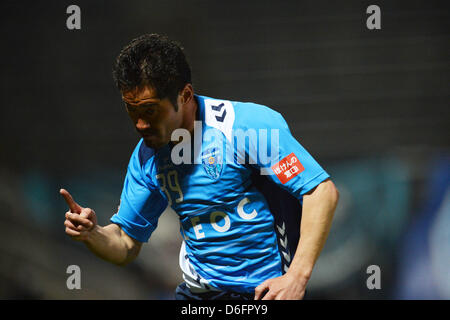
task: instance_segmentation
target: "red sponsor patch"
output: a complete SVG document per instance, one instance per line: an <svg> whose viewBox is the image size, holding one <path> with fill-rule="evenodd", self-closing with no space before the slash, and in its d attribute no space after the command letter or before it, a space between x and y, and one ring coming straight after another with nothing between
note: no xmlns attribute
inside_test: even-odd
<svg viewBox="0 0 450 320"><path fill-rule="evenodd" d="M303 166L293 152L279 162L271 167L273 171L277 176L281 183L284 184L303 171L305 170Z"/></svg>

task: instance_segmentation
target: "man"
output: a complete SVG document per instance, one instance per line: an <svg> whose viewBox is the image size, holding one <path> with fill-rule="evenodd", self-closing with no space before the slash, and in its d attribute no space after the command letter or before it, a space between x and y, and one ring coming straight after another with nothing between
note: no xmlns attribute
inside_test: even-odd
<svg viewBox="0 0 450 320"><path fill-rule="evenodd" d="M195 94L191 82L191 72L181 47L163 36L152 34L138 37L122 50L116 61L113 74L129 115L137 131L142 137L131 156L123 188L119 210L111 219L111 225L98 226L94 210L78 205L66 190L60 189L70 208L65 221L66 233L75 240L83 241L91 251L102 258L116 264L125 265L134 259L157 226L158 218L169 204L179 216L183 242L180 254L180 264L185 282L177 287L176 299L302 299L315 263L326 240L338 199L338 192L328 175L298 142L292 136L286 123L280 114L264 106L209 98Z"/></svg>

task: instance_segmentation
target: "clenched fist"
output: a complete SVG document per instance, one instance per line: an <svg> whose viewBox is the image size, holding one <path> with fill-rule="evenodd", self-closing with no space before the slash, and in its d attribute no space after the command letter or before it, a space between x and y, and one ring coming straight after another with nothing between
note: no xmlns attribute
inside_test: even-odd
<svg viewBox="0 0 450 320"><path fill-rule="evenodd" d="M65 231L73 240L82 241L87 240L91 232L97 225L97 218L94 210L87 208L82 207L74 201L72 197L68 191L64 189L60 189L60 194L63 196L69 207L69 211L65 213L65 217L64 226L66 227Z"/></svg>

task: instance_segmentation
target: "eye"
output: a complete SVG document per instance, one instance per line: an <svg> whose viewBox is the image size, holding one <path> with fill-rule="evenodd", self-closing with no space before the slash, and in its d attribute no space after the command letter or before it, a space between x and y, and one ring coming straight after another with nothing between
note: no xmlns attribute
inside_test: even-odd
<svg viewBox="0 0 450 320"><path fill-rule="evenodd" d="M150 108L146 108L145 113L145 114L150 116L154 114L155 113L155 109L151 107Z"/></svg>

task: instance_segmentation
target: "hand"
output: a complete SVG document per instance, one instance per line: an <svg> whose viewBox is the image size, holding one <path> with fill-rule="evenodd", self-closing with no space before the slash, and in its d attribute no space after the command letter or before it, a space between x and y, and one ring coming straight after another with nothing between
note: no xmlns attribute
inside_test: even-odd
<svg viewBox="0 0 450 320"><path fill-rule="evenodd" d="M305 292L307 280L299 280L298 277L291 276L288 272L282 276L264 281L264 282L255 288L255 300L260 300L261 296L262 300L299 300L303 299ZM263 297L262 296L264 291L266 293Z"/></svg>
<svg viewBox="0 0 450 320"><path fill-rule="evenodd" d="M69 207L69 211L65 215L66 220L65 220L64 224L66 228L65 230L66 234L70 236L74 240L80 241L84 241L88 239L90 233L97 225L97 218L94 210L87 208L82 207L74 201L72 197L68 191L64 189L60 189L60 194L63 196Z"/></svg>

